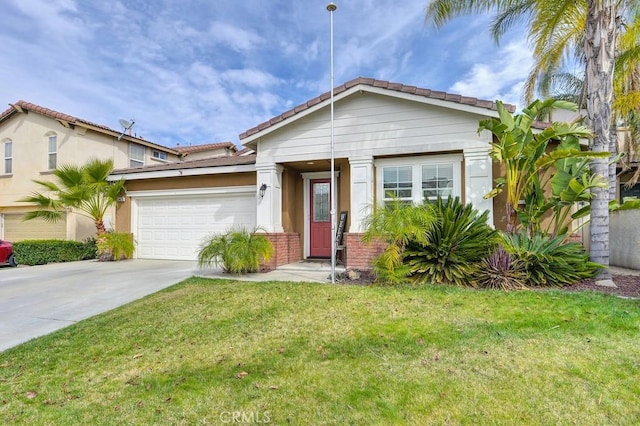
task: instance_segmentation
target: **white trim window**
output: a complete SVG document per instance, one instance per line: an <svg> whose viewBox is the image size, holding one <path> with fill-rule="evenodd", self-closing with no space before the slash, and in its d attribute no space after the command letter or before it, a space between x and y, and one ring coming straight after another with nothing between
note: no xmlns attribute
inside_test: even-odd
<svg viewBox="0 0 640 426"><path fill-rule="evenodd" d="M130 168L140 167L144 166L145 162L145 147L141 145L134 143L129 143L129 148Z"/></svg>
<svg viewBox="0 0 640 426"><path fill-rule="evenodd" d="M152 158L159 160L166 161L167 161L168 157L166 152L158 150L152 150Z"/></svg>
<svg viewBox="0 0 640 426"><path fill-rule="evenodd" d="M47 144L48 148L47 157L47 170L55 170L57 167L57 135L54 133L47 135Z"/></svg>
<svg viewBox="0 0 640 426"><path fill-rule="evenodd" d="M439 195L444 198L451 196L461 196L461 169L462 155L436 155L430 156L381 159L375 161L377 180L377 199L384 204L396 200L408 203L421 204L424 200L435 201Z"/></svg>
<svg viewBox="0 0 640 426"><path fill-rule="evenodd" d="M4 141L4 163L3 161L4 167L4 174L12 174L12 162L13 158L12 149L12 140L8 139Z"/></svg>

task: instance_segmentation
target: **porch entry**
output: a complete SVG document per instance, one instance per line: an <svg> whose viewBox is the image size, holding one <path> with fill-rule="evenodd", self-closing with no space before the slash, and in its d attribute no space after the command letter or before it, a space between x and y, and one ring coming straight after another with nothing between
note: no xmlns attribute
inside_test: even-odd
<svg viewBox="0 0 640 426"><path fill-rule="evenodd" d="M331 208L330 189L330 179L312 179L310 182L310 206L309 241L310 257L331 257L331 217L330 212Z"/></svg>

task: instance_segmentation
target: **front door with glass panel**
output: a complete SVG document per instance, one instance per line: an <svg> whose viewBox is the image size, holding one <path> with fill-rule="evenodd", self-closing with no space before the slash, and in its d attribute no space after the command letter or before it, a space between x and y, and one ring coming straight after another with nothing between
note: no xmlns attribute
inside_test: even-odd
<svg viewBox="0 0 640 426"><path fill-rule="evenodd" d="M309 228L310 232L310 257L331 257L331 221L330 208L331 204L330 195L330 179L317 179L310 181L310 224Z"/></svg>

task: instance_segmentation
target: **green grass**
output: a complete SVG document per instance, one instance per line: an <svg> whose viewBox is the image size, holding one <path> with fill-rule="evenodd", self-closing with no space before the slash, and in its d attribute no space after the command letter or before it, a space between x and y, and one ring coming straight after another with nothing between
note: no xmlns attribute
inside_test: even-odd
<svg viewBox="0 0 640 426"><path fill-rule="evenodd" d="M0 353L0 424L231 424L235 413L236 420L278 424L630 424L640 421L640 302L589 293L475 291L453 287L392 288L296 283L251 283L193 278L142 300Z"/></svg>

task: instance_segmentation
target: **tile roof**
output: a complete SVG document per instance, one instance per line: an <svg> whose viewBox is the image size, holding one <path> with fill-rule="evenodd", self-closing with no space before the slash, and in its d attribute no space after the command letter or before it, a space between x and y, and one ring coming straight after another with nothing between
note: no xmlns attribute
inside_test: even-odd
<svg viewBox="0 0 640 426"><path fill-rule="evenodd" d="M255 164L256 158L256 154L252 155L216 157L187 161L148 166L122 169L116 169L110 174L115 175L141 173L153 171L181 170L188 169L230 166Z"/></svg>
<svg viewBox="0 0 640 426"><path fill-rule="evenodd" d="M372 78L358 77L334 88L334 96L346 91L358 85L362 85L421 96L428 98L447 101L465 105L473 106L492 110L496 110L496 106L495 102L486 100L438 91L381 80L377 80ZM326 92L318 96L244 132L240 134L239 138L241 140L268 128L316 105L331 98L331 92ZM505 104L508 110L512 112L515 111L515 105Z"/></svg>
<svg viewBox="0 0 640 426"><path fill-rule="evenodd" d="M0 122L4 121L20 111L22 109L35 112L42 115L58 120L64 121L74 125L86 125L109 132L120 134L121 132L113 129L105 125L95 123L63 113L22 100L20 100L12 105L11 103L9 108L0 113ZM158 147L171 152L175 152L175 148L169 148L159 144L146 140L142 138L125 134L127 139L134 140L146 145Z"/></svg>
<svg viewBox="0 0 640 426"><path fill-rule="evenodd" d="M173 148L175 150L183 154L193 153L226 148L235 152L238 150L235 144L231 142L221 142L219 143L213 143L196 145L182 146L177 146Z"/></svg>
<svg viewBox="0 0 640 426"><path fill-rule="evenodd" d="M244 156L255 153L254 152L254 150L248 147L244 147L244 148L235 153L235 155L240 156Z"/></svg>

